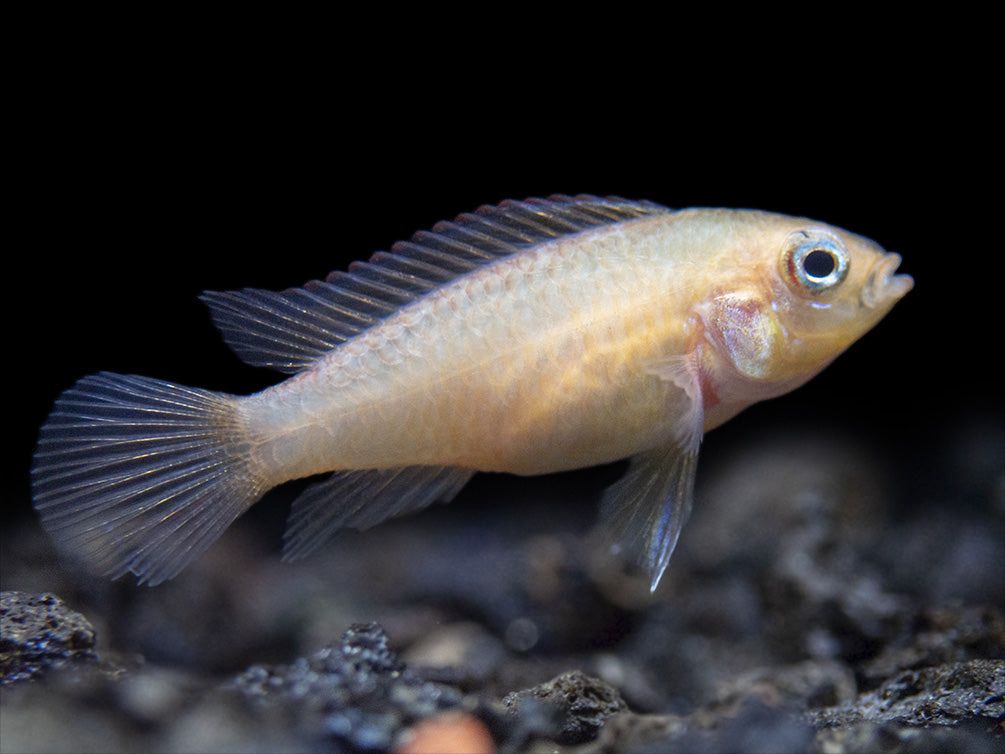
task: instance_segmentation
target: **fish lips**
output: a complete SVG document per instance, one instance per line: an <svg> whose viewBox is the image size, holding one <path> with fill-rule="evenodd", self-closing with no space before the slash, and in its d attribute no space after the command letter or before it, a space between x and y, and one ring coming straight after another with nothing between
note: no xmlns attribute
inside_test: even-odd
<svg viewBox="0 0 1005 754"><path fill-rule="evenodd" d="M861 292L861 300L864 306L871 309L890 306L912 289L914 285L913 277L905 274L894 274L902 261L901 256L895 253L885 253L870 272Z"/></svg>

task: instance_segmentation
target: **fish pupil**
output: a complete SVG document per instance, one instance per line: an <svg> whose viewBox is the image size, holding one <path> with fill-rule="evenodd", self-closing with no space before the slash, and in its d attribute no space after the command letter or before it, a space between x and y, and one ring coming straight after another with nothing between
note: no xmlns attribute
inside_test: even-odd
<svg viewBox="0 0 1005 754"><path fill-rule="evenodd" d="M809 278L821 279L825 278L835 271L837 264L833 254L825 250L819 249L815 249L805 256L803 260L803 270Z"/></svg>

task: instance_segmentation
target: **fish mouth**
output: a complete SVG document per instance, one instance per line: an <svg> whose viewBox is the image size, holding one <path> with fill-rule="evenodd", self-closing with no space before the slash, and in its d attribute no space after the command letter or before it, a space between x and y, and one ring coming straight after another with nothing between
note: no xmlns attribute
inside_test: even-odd
<svg viewBox="0 0 1005 754"><path fill-rule="evenodd" d="M901 255L894 253L885 253L870 273L862 290L861 299L863 304L870 309L894 303L913 288L914 282L911 276L904 274L894 274L901 262Z"/></svg>

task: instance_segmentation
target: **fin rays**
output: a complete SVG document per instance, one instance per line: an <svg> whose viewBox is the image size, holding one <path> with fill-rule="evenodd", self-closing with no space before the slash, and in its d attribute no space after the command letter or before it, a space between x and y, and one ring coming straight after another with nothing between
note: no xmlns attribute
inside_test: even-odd
<svg viewBox="0 0 1005 754"><path fill-rule="evenodd" d="M609 488L602 497L601 518L614 541L643 567L651 577L651 590L655 591L677 542L679 535L691 512L697 453L684 451L674 447L669 449L659 449L633 457L625 476Z"/></svg>
<svg viewBox="0 0 1005 754"><path fill-rule="evenodd" d="M233 397L140 377L104 373L84 378L61 396L40 435L32 471L35 506L46 528L60 547L81 556L113 578L131 572L152 585L172 577L213 542L262 493L249 470L246 444L235 421Z"/></svg>
<svg viewBox="0 0 1005 754"><path fill-rule="evenodd" d="M616 222L671 211L651 202L587 196L570 197L557 195L548 198L506 202L436 224L431 231L419 231L408 241L396 242L389 252L376 252L368 262L351 264L348 272L333 272L323 281L311 281L304 286L280 292L251 289L229 292L207 292L201 297L210 308L213 321L236 354L249 364L274 368L287 372L299 371L330 350L437 287L486 264L556 238Z"/></svg>
<svg viewBox="0 0 1005 754"><path fill-rule="evenodd" d="M311 553L342 528L366 529L395 516L426 507L438 500L450 501L476 472L471 470L451 467L406 467L396 469L337 472L327 479L311 486L294 501L286 533L283 555L285 560L299 559Z"/></svg>

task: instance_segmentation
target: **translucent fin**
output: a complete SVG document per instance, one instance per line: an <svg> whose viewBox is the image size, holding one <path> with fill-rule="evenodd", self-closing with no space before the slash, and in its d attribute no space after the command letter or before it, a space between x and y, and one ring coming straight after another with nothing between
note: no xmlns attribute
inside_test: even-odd
<svg viewBox="0 0 1005 754"><path fill-rule="evenodd" d="M625 476L605 491L601 506L601 519L610 534L625 552L644 568L651 578L651 590L655 591L665 570L683 527L689 517L692 506L697 453L682 452L677 446L647 452L634 456Z"/></svg>
<svg viewBox="0 0 1005 754"><path fill-rule="evenodd" d="M652 365L648 371L680 387L684 395L677 417L676 440L667 447L659 448L634 456L625 475L605 492L601 506L601 519L614 541L651 575L651 592L656 590L692 508L694 483L699 449L703 435L704 413L699 377L697 354L669 357Z"/></svg>
<svg viewBox="0 0 1005 754"><path fill-rule="evenodd" d="M647 368L648 372L676 385L684 392L685 400L680 404L681 408L676 418L676 439L680 446L697 455L704 431L704 402L701 390L699 362L699 355L696 351L686 354L669 357L651 363Z"/></svg>
<svg viewBox="0 0 1005 754"><path fill-rule="evenodd" d="M588 196L571 197L558 195L547 198L504 202L497 206L486 206L448 222L439 222L431 231L418 232L408 241L395 243L389 252L376 253L367 263L355 262L347 272L333 272L323 281L311 281L302 287L279 292L250 289L232 292L206 292L202 298L210 307L212 318L227 343L247 363L296 373L331 349L432 290L476 268L559 237L647 215L666 213L671 210L650 202Z"/></svg>
<svg viewBox="0 0 1005 754"><path fill-rule="evenodd" d="M366 529L392 517L424 508L438 500L450 501L476 472L462 468L416 466L395 469L337 472L327 479L310 487L294 501L285 535L283 556L285 560L299 559L311 553L342 528Z"/></svg>
<svg viewBox="0 0 1005 754"><path fill-rule="evenodd" d="M83 378L58 398L37 445L32 472L34 504L46 529L60 547L83 558L85 563L114 578L131 572L150 586L171 578L207 549L229 525L263 493L249 469L248 451L236 419L236 402L233 397L147 378L104 373Z"/></svg>

